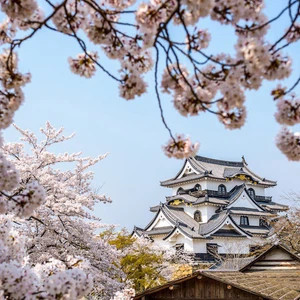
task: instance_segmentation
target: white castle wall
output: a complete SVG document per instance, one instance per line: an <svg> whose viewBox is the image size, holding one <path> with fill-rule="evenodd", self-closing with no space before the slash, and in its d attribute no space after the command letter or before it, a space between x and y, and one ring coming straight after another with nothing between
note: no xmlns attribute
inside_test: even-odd
<svg viewBox="0 0 300 300"><path fill-rule="evenodd" d="M252 226L259 226L259 217L254 217L248 216L249 221L249 225ZM240 225L240 216L232 216L233 220L239 225Z"/></svg>
<svg viewBox="0 0 300 300"><path fill-rule="evenodd" d="M180 187L184 189L190 189L194 188L196 184L200 184L202 188L202 190L207 190L205 189L213 190L217 191L220 184L224 184L225 185L228 192L237 185L240 185L244 183L246 184L247 189L250 188L254 189L256 195L263 196L265 196L265 188L256 185L248 184L247 182L237 179L235 179L231 181L226 182L207 179L207 180L203 179L196 182L183 184L172 188L172 195L176 195L178 190Z"/></svg>
<svg viewBox="0 0 300 300"><path fill-rule="evenodd" d="M227 238L223 237L225 238L217 238L213 240L219 245L218 250L219 254L229 254L227 253L234 254L248 254L249 252L249 245L253 245L253 241L249 238L242 238L244 239L238 238Z"/></svg>
<svg viewBox="0 0 300 300"><path fill-rule="evenodd" d="M253 240L249 238L227 238L223 237L225 238L213 238L215 239L209 241L205 240L194 240L193 245L193 249L194 253L207 253L207 249L206 244L209 243L214 243L218 244L218 252L221 254L248 254L249 252L249 246L255 244Z"/></svg>
<svg viewBox="0 0 300 300"><path fill-rule="evenodd" d="M194 218L194 215L195 211L199 210L201 212L202 216L202 222L200 223L207 223L207 221L212 217L210 216L214 215L217 208L216 206L207 205L191 206L185 206L185 205L181 207L183 207L185 212L193 218Z"/></svg>
<svg viewBox="0 0 300 300"><path fill-rule="evenodd" d="M195 253L206 253L206 245L207 241L203 240L194 240L193 247L194 254Z"/></svg>

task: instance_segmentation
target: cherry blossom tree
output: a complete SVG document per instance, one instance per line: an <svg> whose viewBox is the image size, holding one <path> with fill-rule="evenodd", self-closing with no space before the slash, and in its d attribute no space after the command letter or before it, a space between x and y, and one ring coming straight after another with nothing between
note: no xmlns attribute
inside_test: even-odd
<svg viewBox="0 0 300 300"><path fill-rule="evenodd" d="M285 213L287 214L282 215L275 219L274 219L272 223L273 229L272 241L281 243L287 247L292 251L296 253L300 253L300 234L299 236L300 228L300 196L299 192L292 191L286 194L284 197L285 200L294 204L290 206L290 209Z"/></svg>
<svg viewBox="0 0 300 300"><path fill-rule="evenodd" d="M26 253L25 236L13 228L14 219L22 219L27 215L31 215L38 205L44 203L46 195L44 188L35 180L25 183L22 187L18 188L19 180L19 175L14 165L7 160L3 154L1 154L0 168L1 172L0 182L1 188L0 205L1 209L0 222L0 298L2 299L77 299L81 298L89 293L93 286L93 279L91 275L87 274L81 269L73 267L69 269L64 268L59 268L57 263L50 261L44 264L36 263L34 268L29 264Z"/></svg>
<svg viewBox="0 0 300 300"><path fill-rule="evenodd" d="M39 201L30 206L24 201L24 205L20 205L13 219L16 223L15 229L26 238L26 251L28 255L27 264L33 267L37 264L43 266L45 274L52 272L53 268L67 270L75 267L79 268L94 278L94 288L92 293L102 297L100 299L108 299L122 286L117 279L122 275L117 263L120 255L117 249L102 239L96 238L95 231L106 227L91 212L96 204L110 202L111 200L103 195L99 195L92 186L93 172L88 170L106 156L105 154L94 159L87 157L81 157L81 152L70 154L66 153L58 154L51 152L51 146L66 142L75 135L64 136L62 127L58 131L47 122L45 127L40 130L45 139L39 142L35 134L15 126L21 135L21 143L7 143L2 148L4 153L20 172L20 184L13 190L12 194L25 190L30 190L34 188L34 183L37 182L39 187L47 192L42 205L38 206ZM25 152L29 147L30 153ZM49 267L47 262L52 262ZM15 217L24 217L23 219Z"/></svg>
<svg viewBox="0 0 300 300"><path fill-rule="evenodd" d="M166 93L172 96L175 109L183 116L196 116L204 112L212 113L227 129L236 129L242 127L246 120L245 91L259 89L264 81L284 80L292 75L292 64L288 52L289 47L300 40L300 0L286 0L283 8L275 15L268 18L264 13L264 0L195 0L152 0L148 2L129 0L61 0L57 3L50 0L39 1L33 0L0 0L1 10L7 16L0 25L2 52L0 59L1 87L1 106L0 129L6 128L10 124L14 114L24 99L22 88L30 82L31 74L19 72L17 49L35 37L37 32L49 30L62 34L77 41L83 53L68 60L72 72L86 78L92 77L98 68L118 83L121 98L131 100L147 92L147 83L144 78L144 74L152 70L155 84L155 90L163 123L170 135L170 142L163 148L168 156L180 158L192 155L199 149L199 143L193 144L190 139L182 134L174 135L165 119L161 101L162 93ZM292 131L288 126L299 124L300 116L299 99L292 93L300 81L299 74L295 74L293 85L286 87L278 85L271 92L277 106L276 121L283 126L276 139L277 147L291 160L300 160L300 142L299 133ZM201 21L204 17L223 25L233 28L236 34L235 52L229 53L210 54L208 50L212 36L209 30L201 28ZM280 32L273 32L277 37L275 42L270 42L267 37L268 32L276 22L286 16L289 20L289 26ZM118 71L106 69L104 56L110 59L119 61L120 67ZM98 46L98 52L88 51L87 40Z"/></svg>

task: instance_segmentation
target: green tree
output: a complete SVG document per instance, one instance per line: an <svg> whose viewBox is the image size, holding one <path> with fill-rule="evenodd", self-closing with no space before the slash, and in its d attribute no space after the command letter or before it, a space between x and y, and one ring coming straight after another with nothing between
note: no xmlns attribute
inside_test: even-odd
<svg viewBox="0 0 300 300"><path fill-rule="evenodd" d="M137 239L123 232L120 232L114 236L114 238L109 241L110 244L115 246L118 250L122 252L123 256L120 260L120 267L124 274L124 278L120 280L126 284L131 284L137 293L149 288L162 284L166 282L171 271L169 267L170 263L165 252L157 247L150 241L146 239Z"/></svg>

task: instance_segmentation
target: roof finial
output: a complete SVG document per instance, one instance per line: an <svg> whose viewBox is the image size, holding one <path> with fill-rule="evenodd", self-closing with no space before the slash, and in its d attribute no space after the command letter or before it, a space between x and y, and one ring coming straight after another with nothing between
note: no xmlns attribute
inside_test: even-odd
<svg viewBox="0 0 300 300"><path fill-rule="evenodd" d="M243 163L247 166L248 165L245 159L245 158L243 154L242 159Z"/></svg>

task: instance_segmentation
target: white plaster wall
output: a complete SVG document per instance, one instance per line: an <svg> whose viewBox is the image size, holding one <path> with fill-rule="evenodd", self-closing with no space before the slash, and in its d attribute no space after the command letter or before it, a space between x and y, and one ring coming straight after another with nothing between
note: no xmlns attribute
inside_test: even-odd
<svg viewBox="0 0 300 300"><path fill-rule="evenodd" d="M200 184L202 189L203 190L207 189L207 182L205 181L200 181L199 179L199 181L191 183L181 184L183 185L177 186L172 188L172 195L176 195L179 188L187 189L191 189L195 187L196 184Z"/></svg>
<svg viewBox="0 0 300 300"><path fill-rule="evenodd" d="M203 211L202 213L201 209L196 208L192 206L190 206L184 205L183 208L184 206L184 210L190 217L194 218L194 212L197 210L201 211L203 217Z"/></svg>
<svg viewBox="0 0 300 300"><path fill-rule="evenodd" d="M193 249L194 253L206 253L206 245L207 241L205 240L194 240L193 243Z"/></svg>
<svg viewBox="0 0 300 300"><path fill-rule="evenodd" d="M203 179L196 182L184 184L172 188L172 195L176 195L177 194L177 190L181 187L184 189L190 189L194 187L197 183L201 185L202 189L203 190L210 189L208 190L213 190L217 191L220 184L224 184L226 186L227 192L228 192L237 185L241 185L241 184L245 183L247 189L252 188L254 189L256 195L261 196L265 196L265 188L255 185L249 184L248 182L237 179L232 180L227 182L223 181L219 181L207 179L207 180Z"/></svg>
<svg viewBox="0 0 300 300"><path fill-rule="evenodd" d="M261 218L257 217L250 217L249 215L248 219L249 217L249 225L252 226L259 226L259 219Z"/></svg>
<svg viewBox="0 0 300 300"><path fill-rule="evenodd" d="M228 207L243 207L247 208L258 209L258 208L248 196L245 191L243 191L239 198L234 202Z"/></svg>
<svg viewBox="0 0 300 300"><path fill-rule="evenodd" d="M193 218L194 218L194 215L195 211L199 210L201 212L202 216L202 222L200 222L200 224L203 223L207 223L207 222L214 213L215 215L215 212L217 208L216 206L202 205L200 206L195 206L197 207L191 206L184 206L184 209L187 214Z"/></svg>
<svg viewBox="0 0 300 300"><path fill-rule="evenodd" d="M248 216L249 221L249 225L252 226L259 226L259 217L254 217ZM240 225L240 216L232 216L233 220L239 225Z"/></svg>
<svg viewBox="0 0 300 300"><path fill-rule="evenodd" d="M154 226L154 228L156 228L170 226L170 222L164 218L160 219L158 221Z"/></svg>
<svg viewBox="0 0 300 300"><path fill-rule="evenodd" d="M198 174L199 172L193 168L189 162L186 162L184 168L180 174L179 174L178 178L182 178L184 174Z"/></svg>
<svg viewBox="0 0 300 300"><path fill-rule="evenodd" d="M170 243L163 240L163 237L165 236L155 236L157 237L152 237L154 241L154 243L160 246L167 247L171 247L171 244Z"/></svg>
<svg viewBox="0 0 300 300"><path fill-rule="evenodd" d="M152 230L154 228L158 227L162 227L171 226L172 224L166 219L164 215L160 212L156 219L153 223L148 229L148 230Z"/></svg>
<svg viewBox="0 0 300 300"><path fill-rule="evenodd" d="M250 184L245 181L240 180L238 179L234 179L234 180L226 182L222 181L219 181L207 180L207 189L214 190L218 191L218 187L220 184L224 184L226 186L227 192L228 192L237 185L242 185L240 184L246 183L246 188L253 188L255 192L256 195L264 196L265 194L265 188Z"/></svg>
<svg viewBox="0 0 300 300"><path fill-rule="evenodd" d="M205 206L207 207L207 221L214 215L216 210L218 207L209 205Z"/></svg>
<svg viewBox="0 0 300 300"><path fill-rule="evenodd" d="M255 191L255 195L261 196L265 196L265 188L259 186L248 184L246 184L246 188L248 189L251 188Z"/></svg>
<svg viewBox="0 0 300 300"><path fill-rule="evenodd" d="M250 245L254 244L252 240L248 238L241 239L227 238L213 238L215 239L209 241L205 240L194 240L193 245L193 249L194 253L207 253L207 249L206 244L209 243L215 243L219 245L221 247L218 247L218 252L221 254L233 253L238 254L248 254L249 252L249 245Z"/></svg>
<svg viewBox="0 0 300 300"><path fill-rule="evenodd" d="M234 221L239 225L240 223L240 216L231 216Z"/></svg>
<svg viewBox="0 0 300 300"><path fill-rule="evenodd" d="M185 238L182 234L178 234L180 235L177 235L176 242L172 244L175 244L173 245L183 243L184 245L184 250L188 251L193 252L193 241L187 238Z"/></svg>
<svg viewBox="0 0 300 300"><path fill-rule="evenodd" d="M213 238L215 239L211 242L213 243L217 243L220 247L218 247L218 252L221 254L225 254L229 253L234 254L248 254L249 252L249 245L253 244L253 241L249 238L236 238L238 239L232 238Z"/></svg>
<svg viewBox="0 0 300 300"><path fill-rule="evenodd" d="M211 216L215 214L215 212L218 207L209 205L202 205L200 206L195 206L197 207L191 206L184 206L184 210L187 214L193 218L194 218L194 212L198 210L201 212L202 216L202 222L200 223L207 223L207 222L211 217Z"/></svg>

